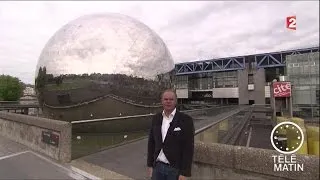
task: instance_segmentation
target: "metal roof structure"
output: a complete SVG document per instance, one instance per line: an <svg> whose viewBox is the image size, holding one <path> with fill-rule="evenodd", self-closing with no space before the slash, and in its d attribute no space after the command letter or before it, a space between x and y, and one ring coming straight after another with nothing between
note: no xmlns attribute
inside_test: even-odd
<svg viewBox="0 0 320 180"><path fill-rule="evenodd" d="M319 47L313 47L311 48L307 48L283 51L267 53L249 55L233 57L206 60L182 63L175 64L176 75L181 75L201 73L215 72L236 70L245 69L245 65L246 59L248 62L248 57L253 56L254 58L254 63L257 68L280 67L286 66L286 56L289 55L302 54L314 52L319 52Z"/></svg>

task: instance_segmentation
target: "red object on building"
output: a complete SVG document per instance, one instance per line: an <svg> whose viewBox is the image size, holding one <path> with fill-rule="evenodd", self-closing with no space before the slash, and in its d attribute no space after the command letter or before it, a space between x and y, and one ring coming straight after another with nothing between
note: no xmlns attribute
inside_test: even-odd
<svg viewBox="0 0 320 180"><path fill-rule="evenodd" d="M274 97L290 97L291 95L291 83L289 82L274 82L272 86Z"/></svg>

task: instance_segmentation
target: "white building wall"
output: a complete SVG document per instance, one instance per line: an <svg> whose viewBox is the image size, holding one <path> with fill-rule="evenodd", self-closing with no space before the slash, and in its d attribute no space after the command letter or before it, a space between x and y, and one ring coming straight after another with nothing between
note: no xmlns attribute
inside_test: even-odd
<svg viewBox="0 0 320 180"><path fill-rule="evenodd" d="M214 98L239 98L239 89L237 88L213 88L212 91L213 95L211 96Z"/></svg>
<svg viewBox="0 0 320 180"><path fill-rule="evenodd" d="M176 89L176 93L178 98L186 99L189 98L189 93L188 89Z"/></svg>
<svg viewBox="0 0 320 180"><path fill-rule="evenodd" d="M270 98L270 86L265 86L265 96L266 98Z"/></svg>

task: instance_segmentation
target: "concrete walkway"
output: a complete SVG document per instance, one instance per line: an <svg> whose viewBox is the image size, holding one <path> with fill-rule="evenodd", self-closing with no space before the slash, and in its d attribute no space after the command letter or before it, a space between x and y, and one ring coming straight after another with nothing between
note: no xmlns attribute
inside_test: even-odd
<svg viewBox="0 0 320 180"><path fill-rule="evenodd" d="M99 179L83 171L66 164L63 165L58 163L51 159L39 154L32 151L25 146L18 143L12 141L0 135L0 179L63 179L77 179L81 180L92 179Z"/></svg>
<svg viewBox="0 0 320 180"><path fill-rule="evenodd" d="M147 172L146 170L147 148L147 139L142 139L142 140L114 148L113 148L81 158L77 159L72 162L73 165L80 168L77 164L85 162L88 167L84 166L80 167L86 169L93 165L105 169L109 170L116 173L119 180L119 176L123 176L121 179L150 179L146 177ZM194 118L195 126L196 130L207 125L224 118L229 116L239 111L244 107L233 110L224 112L216 116L209 117L203 116ZM112 179L112 177L101 177L103 178ZM95 172L89 171L93 174L98 176Z"/></svg>
<svg viewBox="0 0 320 180"><path fill-rule="evenodd" d="M29 149L25 146L10 140L4 137L0 136L0 158L3 157L8 156L8 155L24 151L28 150Z"/></svg>

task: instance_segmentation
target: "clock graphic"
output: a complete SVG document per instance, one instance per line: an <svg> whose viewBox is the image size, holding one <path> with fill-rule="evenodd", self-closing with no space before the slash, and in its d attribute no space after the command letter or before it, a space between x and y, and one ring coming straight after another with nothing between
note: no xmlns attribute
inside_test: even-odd
<svg viewBox="0 0 320 180"><path fill-rule="evenodd" d="M304 134L301 128L296 124L292 122L281 122L273 128L270 138L272 146L279 152L285 154L290 154L294 153L300 149L303 144L304 140ZM286 135L283 134L284 131L286 131Z"/></svg>

